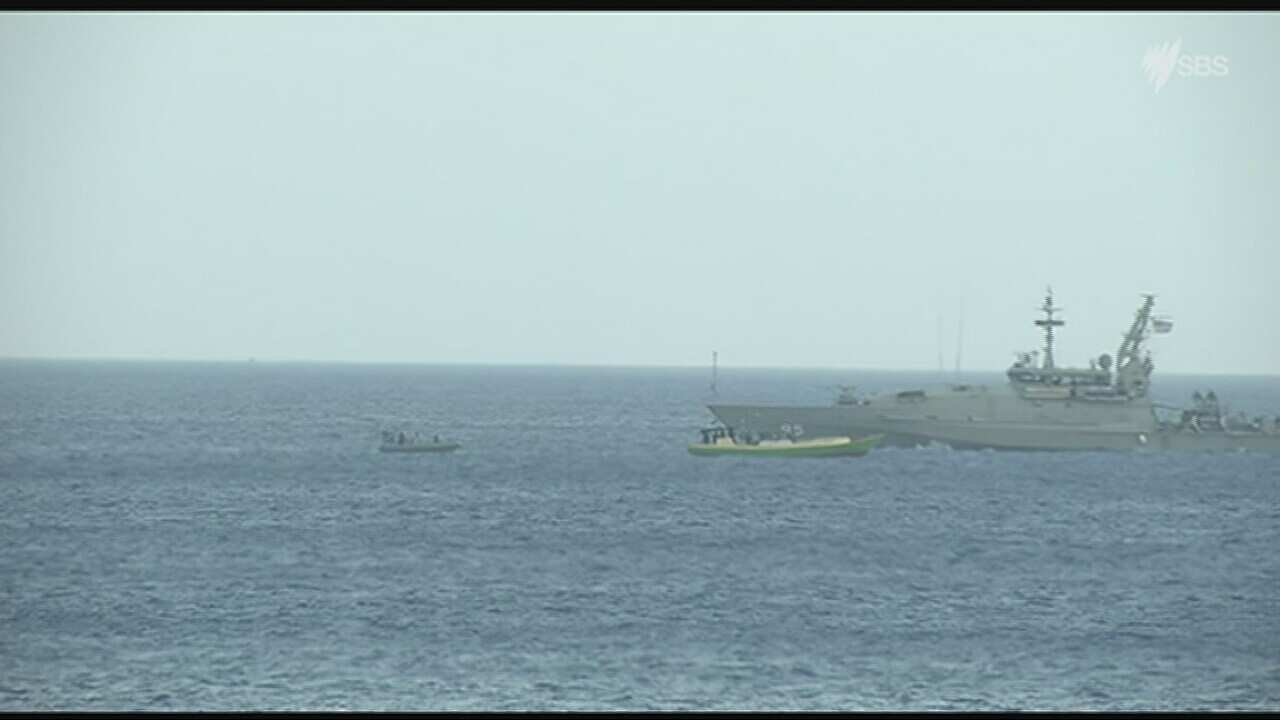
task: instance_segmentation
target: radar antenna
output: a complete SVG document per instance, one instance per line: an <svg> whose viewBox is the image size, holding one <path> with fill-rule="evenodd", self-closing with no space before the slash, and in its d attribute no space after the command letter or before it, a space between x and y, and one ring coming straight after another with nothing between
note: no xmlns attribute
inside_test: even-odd
<svg viewBox="0 0 1280 720"><path fill-rule="evenodd" d="M1063 312L1064 308L1054 306L1052 288L1047 286L1044 304L1038 309L1045 313L1045 319L1033 321L1035 325L1044 329L1045 337L1045 344L1043 368L1048 369L1054 368L1053 346L1054 340L1054 328L1065 325L1065 322L1054 318L1054 312Z"/></svg>

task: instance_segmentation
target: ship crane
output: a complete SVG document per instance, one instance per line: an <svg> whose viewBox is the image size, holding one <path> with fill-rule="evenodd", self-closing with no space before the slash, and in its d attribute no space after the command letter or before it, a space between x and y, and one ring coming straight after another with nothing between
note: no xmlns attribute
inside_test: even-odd
<svg viewBox="0 0 1280 720"><path fill-rule="evenodd" d="M1146 394L1147 379L1151 373L1152 365L1149 358L1140 357L1141 344L1147 336L1147 328L1154 304L1155 294L1143 293L1144 302L1135 313L1135 318L1130 328L1123 338L1115 358L1116 373L1115 378L1116 389L1124 393L1141 396Z"/></svg>

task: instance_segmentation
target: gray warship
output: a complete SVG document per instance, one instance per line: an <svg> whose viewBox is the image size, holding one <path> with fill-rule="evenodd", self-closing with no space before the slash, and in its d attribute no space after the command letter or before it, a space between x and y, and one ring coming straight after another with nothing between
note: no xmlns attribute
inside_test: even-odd
<svg viewBox="0 0 1280 720"><path fill-rule="evenodd" d="M956 449L1045 450L1246 450L1280 453L1280 415L1269 418L1225 414L1214 392L1194 394L1192 405L1183 409L1155 402L1148 396L1154 364L1144 345L1151 335L1171 331L1172 320L1152 315L1156 296L1145 294L1114 358L1104 353L1084 368L1058 367L1054 361L1054 329L1063 326L1050 288L1040 309L1045 318L1033 321L1044 333L1043 356L1036 365L1037 351L1021 353L1006 373L1006 386L955 384L861 396L846 387L830 406L800 406L709 404L708 408L723 425L748 432L783 432L803 436L884 434L882 445L913 446L943 444Z"/></svg>

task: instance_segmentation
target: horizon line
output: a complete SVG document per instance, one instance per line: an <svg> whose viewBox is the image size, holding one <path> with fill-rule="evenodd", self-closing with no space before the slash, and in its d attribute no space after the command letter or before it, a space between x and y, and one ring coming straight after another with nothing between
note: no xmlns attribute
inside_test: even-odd
<svg viewBox="0 0 1280 720"><path fill-rule="evenodd" d="M246 365L255 364L290 365L400 366L523 368L639 369L710 369L710 365L650 363L602 363L439 361L363 360L268 359L252 357L240 360L227 359L87 356L18 356L0 355L0 362L82 362ZM950 375L973 373L1004 373L1008 368L994 369L981 368L939 371L933 368L832 366L814 365L785 366L781 365L729 365L727 369L754 370L790 370L868 372L914 372ZM1166 371L1164 375L1200 375L1277 377L1280 373L1231 371L1198 372Z"/></svg>

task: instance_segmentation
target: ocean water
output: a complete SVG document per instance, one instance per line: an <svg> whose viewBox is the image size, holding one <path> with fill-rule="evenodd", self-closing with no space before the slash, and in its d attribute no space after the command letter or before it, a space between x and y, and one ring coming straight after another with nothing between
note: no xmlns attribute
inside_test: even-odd
<svg viewBox="0 0 1280 720"><path fill-rule="evenodd" d="M0 710L409 710L1280 709L1280 458L1257 454L1031 453L882 448L863 458L776 460L690 457L684 447L709 418L707 370L3 361L0 372ZM828 403L839 381L882 390L933 380L928 374L721 369L721 398ZM1280 378L1158 376L1155 395L1174 403L1207 388L1247 412L1280 412ZM454 454L380 454L375 447L383 427L436 432L464 443ZM966 381L1000 382L994 373Z"/></svg>

